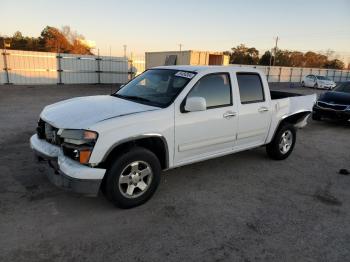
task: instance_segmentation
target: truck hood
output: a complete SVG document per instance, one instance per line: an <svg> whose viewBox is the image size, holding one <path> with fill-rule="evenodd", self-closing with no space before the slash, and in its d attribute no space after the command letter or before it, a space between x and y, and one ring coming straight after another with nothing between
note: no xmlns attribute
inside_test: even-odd
<svg viewBox="0 0 350 262"><path fill-rule="evenodd" d="M45 107L41 114L41 118L45 121L58 128L85 129L98 122L117 117L148 111L159 109L158 107L154 107L130 101L107 95L102 95L98 96L91 96L74 98L62 101Z"/></svg>

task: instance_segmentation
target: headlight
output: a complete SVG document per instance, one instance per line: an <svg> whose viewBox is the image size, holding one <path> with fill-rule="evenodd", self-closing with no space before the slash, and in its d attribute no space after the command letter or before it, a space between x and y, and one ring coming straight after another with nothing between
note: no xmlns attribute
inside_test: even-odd
<svg viewBox="0 0 350 262"><path fill-rule="evenodd" d="M87 164L91 155L92 151L97 140L98 136L97 132L86 130L62 129L58 133L63 140L62 148L65 155L75 160L80 162L82 164Z"/></svg>
<svg viewBox="0 0 350 262"><path fill-rule="evenodd" d="M87 130L63 129L63 130L59 130L58 135L60 135L60 137L64 139L64 142L80 145L80 144L84 144L87 142L97 141L98 134L96 132Z"/></svg>

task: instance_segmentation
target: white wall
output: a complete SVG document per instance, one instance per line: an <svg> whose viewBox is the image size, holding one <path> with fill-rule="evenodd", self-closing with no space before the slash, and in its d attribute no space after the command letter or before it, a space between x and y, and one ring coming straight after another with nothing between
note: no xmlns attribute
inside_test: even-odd
<svg viewBox="0 0 350 262"><path fill-rule="evenodd" d="M268 78L268 82L300 82L303 77L310 74L321 75L326 76L330 79L336 82L342 82L350 80L350 70L343 70L327 69L309 68L287 67L270 66L240 65L235 64L231 66L249 67L253 67L260 70L264 72Z"/></svg>
<svg viewBox="0 0 350 262"><path fill-rule="evenodd" d="M36 52L13 50L7 50L5 57L4 52L0 57L0 84L5 84L7 81L4 61L6 56L9 78L11 84L59 84L57 83L70 84L121 83L128 82L128 59L121 57L109 57L101 56L98 60L98 56L65 54L61 54L45 52Z"/></svg>
<svg viewBox="0 0 350 262"><path fill-rule="evenodd" d="M45 52L35 52L12 50L7 50L8 55L6 55L9 72L10 83L15 84L56 84L61 82L65 84L92 84L99 83L103 84L116 83L124 83L128 81L131 71L135 76L145 70L145 57L131 57L131 61L123 57L113 57L101 56L99 61L96 56L65 54L61 54ZM305 75L312 74L323 75L337 82L341 82L350 80L350 70L319 69L315 68L277 67L244 65L231 65L234 66L243 66L254 67L263 71L267 76L269 82L299 82ZM0 55L0 84L6 84L7 82L4 61L4 55ZM59 62L61 63L62 72L57 71L60 69Z"/></svg>

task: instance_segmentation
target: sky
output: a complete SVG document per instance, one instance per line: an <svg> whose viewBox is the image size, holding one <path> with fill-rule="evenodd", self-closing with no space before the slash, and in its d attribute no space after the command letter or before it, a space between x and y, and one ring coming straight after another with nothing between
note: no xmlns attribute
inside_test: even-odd
<svg viewBox="0 0 350 262"><path fill-rule="evenodd" d="M274 37L279 36L278 48L304 51L325 51L329 49L336 51L336 56L350 63L350 0L251 0L247 1L235 0L133 0L129 1L125 0L62 0L58 1L32 0L12 0L3 2L0 9L1 19L0 34L11 36L17 29L27 36L39 36L43 28L48 25L60 28L64 25L68 25L86 38L96 43L96 52L98 48L101 55L123 55L123 45L127 45L127 54L142 55L146 51L179 50L179 44L182 44L182 50L194 50L225 51L242 43L257 48L261 53L274 47Z"/></svg>

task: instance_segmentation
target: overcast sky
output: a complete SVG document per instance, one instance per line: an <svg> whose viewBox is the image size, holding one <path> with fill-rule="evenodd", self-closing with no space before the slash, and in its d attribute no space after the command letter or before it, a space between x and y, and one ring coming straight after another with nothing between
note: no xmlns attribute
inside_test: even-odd
<svg viewBox="0 0 350 262"><path fill-rule="evenodd" d="M1 2L1 20L0 35L11 35L19 29L24 35L38 36L43 28L47 25L58 27L69 25L73 29L84 35L86 39L95 41L101 53L108 55L111 48L112 55L119 55L123 53L123 44L127 45L128 53L141 54L145 51L178 50L180 42L184 49L223 51L241 43L255 47L262 51L269 49L274 45L274 37L278 35L280 39L279 48L305 51L310 50L317 51L331 49L337 51L340 57L350 61L350 0L285 0L255 0L245 1L223 0L150 0L144 1L138 0L124 1L100 0L64 0L56 1L34 0L13 0Z"/></svg>

